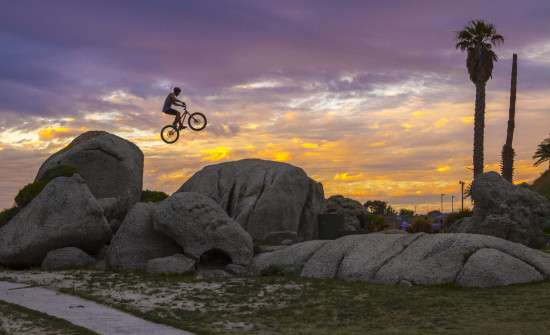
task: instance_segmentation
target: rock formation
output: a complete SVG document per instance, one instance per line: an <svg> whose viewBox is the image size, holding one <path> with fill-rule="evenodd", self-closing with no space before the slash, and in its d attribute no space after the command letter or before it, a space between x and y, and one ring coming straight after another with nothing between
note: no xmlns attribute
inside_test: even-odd
<svg viewBox="0 0 550 335"><path fill-rule="evenodd" d="M357 230L366 227L367 211L365 207L358 201L348 198L346 198L341 195L331 196L326 202L327 206L327 213L334 213L343 214L345 218L345 230Z"/></svg>
<svg viewBox="0 0 550 335"><path fill-rule="evenodd" d="M284 163L254 159L247 159L238 161L218 164L205 167L190 178L177 192L195 192L203 194L211 198L223 208L231 218L238 222L253 238L263 239L270 233L284 231L296 232L300 240L311 240L317 238L317 214L324 212L326 207L322 185L308 177L304 171L297 167Z"/></svg>
<svg viewBox="0 0 550 335"><path fill-rule="evenodd" d="M251 261L253 254L253 246L251 237L244 231L238 223L233 220L211 199L201 194L188 192L181 192L168 197L157 206L153 215L153 228L176 241L183 249L186 255L192 255L193 259L198 259L206 252L212 250L220 251L229 257L234 264L246 265Z"/></svg>
<svg viewBox="0 0 550 335"><path fill-rule="evenodd" d="M103 215L103 210L89 189L86 183L79 175L75 174L71 177L59 177L49 182L39 195L35 198L7 224L0 228L0 264L11 267L20 268L40 265L49 251L66 247L75 247L83 250L89 254L93 254L99 251L112 237L111 229Z"/></svg>
<svg viewBox="0 0 550 335"><path fill-rule="evenodd" d="M474 201L474 212L472 217L458 221L452 225L449 232L462 233L470 233L490 235L529 246L536 249L541 249L546 245L545 236L542 230L544 224L550 216L550 206L545 198L539 194L531 190L528 184L513 185L507 181L495 172L487 172L476 178L471 187L471 195Z"/></svg>
<svg viewBox="0 0 550 335"><path fill-rule="evenodd" d="M306 277L327 278L341 278L347 280L358 280L389 284L393 284L405 281L427 285L454 283L461 286L484 287L539 281L550 278L550 255L523 245L486 235L466 234L430 234L420 233L403 235L399 234L375 234L346 236L332 241L311 241L299 243L281 250L256 256L251 264L261 269L273 264L304 264L301 275Z"/></svg>
<svg viewBox="0 0 550 335"><path fill-rule="evenodd" d="M42 269L47 270L60 270L69 268L94 266L97 260L90 256L83 251L77 248L71 247L67 247L48 252L41 265Z"/></svg>
<svg viewBox="0 0 550 335"><path fill-rule="evenodd" d="M183 274L189 272L193 272L195 269L195 261L181 254L176 254L171 256L160 258L151 259L147 264L146 271L150 273L161 274Z"/></svg>
<svg viewBox="0 0 550 335"><path fill-rule="evenodd" d="M108 221L114 218L121 220L133 204L139 201L142 190L144 157L142 151L133 143L119 137L103 131L90 131L80 135L66 147L53 155L44 162L40 168L35 180L39 180L48 169L60 164L74 165L82 174L92 193L97 199L108 198L116 198L116 204L111 204L111 213L117 217L107 217Z"/></svg>
<svg viewBox="0 0 550 335"><path fill-rule="evenodd" d="M158 205L153 203L137 203L128 214L112 240L109 248L107 252L106 263L108 268L125 271L140 270L146 270L148 261L152 259L167 257L176 254L182 253L183 249L172 239L157 231L153 227L153 215Z"/></svg>

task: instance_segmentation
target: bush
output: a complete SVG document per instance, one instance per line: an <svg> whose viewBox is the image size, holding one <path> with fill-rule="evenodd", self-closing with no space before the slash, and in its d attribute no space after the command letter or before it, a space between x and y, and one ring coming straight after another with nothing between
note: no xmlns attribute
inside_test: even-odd
<svg viewBox="0 0 550 335"><path fill-rule="evenodd" d="M433 233L433 227L431 223L424 219L420 218L418 218L413 224L407 227L407 231L413 233L425 232L426 233Z"/></svg>
<svg viewBox="0 0 550 335"><path fill-rule="evenodd" d="M372 233L373 232L380 231L384 230L384 228L388 227L383 218L376 214L372 213L368 213L366 221L366 227L368 231L368 232Z"/></svg>
<svg viewBox="0 0 550 335"><path fill-rule="evenodd" d="M140 201L141 202L153 202L155 203L160 202L167 198L169 196L165 193L160 191L143 190L141 194Z"/></svg>
<svg viewBox="0 0 550 335"><path fill-rule="evenodd" d="M22 209L32 201L52 179L63 176L66 177L71 177L75 173L82 175L74 166L66 165L58 165L54 167L47 170L42 178L34 183L28 184L22 188L16 196L15 201L18 207Z"/></svg>
<svg viewBox="0 0 550 335"><path fill-rule="evenodd" d="M473 214L473 210L471 209L466 208L457 212L454 212L448 215L447 216L445 222L445 227L450 227L457 221L466 217L471 217Z"/></svg>
<svg viewBox="0 0 550 335"><path fill-rule="evenodd" d="M9 209L5 209L1 212L0 213L0 227L6 224L18 213L20 209L17 207L13 207Z"/></svg>
<svg viewBox="0 0 550 335"><path fill-rule="evenodd" d="M39 180L39 181L29 184L23 187L18 193L15 198L15 202L20 209L24 208L27 205L38 195L47 184L50 180Z"/></svg>
<svg viewBox="0 0 550 335"><path fill-rule="evenodd" d="M82 174L76 169L76 167L69 165L58 165L52 168L51 168L46 171L41 179L42 180L47 180L49 181L57 177L63 176L66 177L70 177L76 173L78 174L83 178Z"/></svg>

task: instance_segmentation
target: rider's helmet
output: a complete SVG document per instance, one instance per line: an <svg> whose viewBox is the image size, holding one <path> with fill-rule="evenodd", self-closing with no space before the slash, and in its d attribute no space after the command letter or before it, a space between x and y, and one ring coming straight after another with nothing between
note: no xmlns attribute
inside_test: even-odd
<svg viewBox="0 0 550 335"><path fill-rule="evenodd" d="M182 90L178 87L176 87L172 90L176 93L180 93L181 91Z"/></svg>

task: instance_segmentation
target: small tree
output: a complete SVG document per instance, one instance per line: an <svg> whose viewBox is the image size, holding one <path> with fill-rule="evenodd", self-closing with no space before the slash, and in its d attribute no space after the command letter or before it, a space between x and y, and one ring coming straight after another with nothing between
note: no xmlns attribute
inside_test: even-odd
<svg viewBox="0 0 550 335"><path fill-rule="evenodd" d="M414 216L414 211L409 209L401 208L399 211L399 216L406 217Z"/></svg>
<svg viewBox="0 0 550 335"><path fill-rule="evenodd" d="M364 205L367 209L370 212L375 214L384 215L387 213L388 209L388 203L384 201L376 200L370 201L369 199Z"/></svg>
<svg viewBox="0 0 550 335"><path fill-rule="evenodd" d="M534 164L534 166L538 166L542 163L548 161L550 162L550 137L545 139L539 144L537 149L535 153L532 158L537 160ZM550 169L550 165L548 169L549 171Z"/></svg>

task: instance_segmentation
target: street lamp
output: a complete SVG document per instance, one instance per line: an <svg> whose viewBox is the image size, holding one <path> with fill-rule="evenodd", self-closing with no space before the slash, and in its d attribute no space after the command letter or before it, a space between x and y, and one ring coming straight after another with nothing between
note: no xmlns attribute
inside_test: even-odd
<svg viewBox="0 0 550 335"><path fill-rule="evenodd" d="M441 209L440 207L441 211L441 214L443 214L443 196L446 194L441 194Z"/></svg>
<svg viewBox="0 0 550 335"><path fill-rule="evenodd" d="M459 184L461 184L461 190L462 194L461 192L462 206L462 210L464 210L463 202L464 198L464 186L465 182L461 181L459 181Z"/></svg>
<svg viewBox="0 0 550 335"><path fill-rule="evenodd" d="M451 213L455 212L454 211L454 197L456 196L452 195L452 208Z"/></svg>

